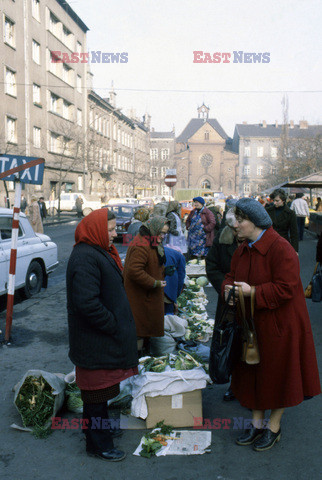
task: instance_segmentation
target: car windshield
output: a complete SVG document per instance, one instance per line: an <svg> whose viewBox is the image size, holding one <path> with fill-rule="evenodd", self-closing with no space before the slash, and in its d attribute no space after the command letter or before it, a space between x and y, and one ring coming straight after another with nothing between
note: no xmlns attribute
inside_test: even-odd
<svg viewBox="0 0 322 480"><path fill-rule="evenodd" d="M116 216L129 217L129 218L133 216L133 214L135 211L133 208L125 206L119 207L121 206L111 206L113 207L109 207L113 212Z"/></svg>

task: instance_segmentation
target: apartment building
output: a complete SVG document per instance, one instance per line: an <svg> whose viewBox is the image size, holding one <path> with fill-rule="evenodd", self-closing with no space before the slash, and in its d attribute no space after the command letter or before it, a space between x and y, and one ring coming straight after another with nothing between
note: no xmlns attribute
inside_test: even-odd
<svg viewBox="0 0 322 480"><path fill-rule="evenodd" d="M27 196L36 189L37 195L47 198L57 193L57 187L59 180L65 190L84 190L85 170L81 145L86 129L87 107L87 63L69 63L56 60L60 53L87 52L86 37L87 27L68 4L65 0L30 0L22 1L2 0L1 5L1 14L0 31L1 35L0 50L2 65L0 88L0 153L44 157L46 161L43 186L24 186ZM13 182L7 182L11 201L13 198ZM5 186L0 181L0 193L2 201Z"/></svg>
<svg viewBox="0 0 322 480"><path fill-rule="evenodd" d="M157 132L152 128L150 135L150 179L152 191L151 190L153 196L164 196L166 197L170 195L170 189L165 185L164 180L168 169L174 168L175 135L174 127L171 132Z"/></svg>
<svg viewBox="0 0 322 480"><path fill-rule="evenodd" d="M88 95L88 112L85 153L85 163L88 176L90 193L98 195L105 201L113 197L137 197L147 196L150 190L149 179L149 131L148 126L138 119L123 114L116 106L114 89L111 90L109 98L102 98L95 91L90 91Z"/></svg>
<svg viewBox="0 0 322 480"><path fill-rule="evenodd" d="M272 184L278 184L282 181L278 176L278 159L281 158L281 150L283 149L283 142L287 142L284 147L288 151L283 153L289 158L299 158L304 162L308 154L312 152L306 151L313 138L322 134L322 125L309 125L307 121L301 120L298 125L291 121L285 125L278 124L277 120L274 124L268 124L265 120L258 124L248 124L244 122L235 126L233 141L233 149L239 156L239 194L244 195L257 194L265 188L269 177Z"/></svg>

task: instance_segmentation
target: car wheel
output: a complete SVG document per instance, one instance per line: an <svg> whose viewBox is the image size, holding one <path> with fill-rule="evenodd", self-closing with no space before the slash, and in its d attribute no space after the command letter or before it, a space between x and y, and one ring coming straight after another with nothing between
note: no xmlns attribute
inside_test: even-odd
<svg viewBox="0 0 322 480"><path fill-rule="evenodd" d="M92 209L87 207L88 208L83 209L83 215L85 216L89 215L92 211Z"/></svg>
<svg viewBox="0 0 322 480"><path fill-rule="evenodd" d="M24 295L26 298L30 298L34 295L38 293L41 289L43 282L43 271L41 265L36 261L32 261L29 266L26 276L25 284L24 289Z"/></svg>

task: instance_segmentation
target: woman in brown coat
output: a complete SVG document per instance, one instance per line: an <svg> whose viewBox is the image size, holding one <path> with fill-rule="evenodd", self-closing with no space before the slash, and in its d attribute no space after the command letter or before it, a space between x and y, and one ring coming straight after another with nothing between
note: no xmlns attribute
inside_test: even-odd
<svg viewBox="0 0 322 480"><path fill-rule="evenodd" d="M317 395L321 392L318 369L310 321L307 309L300 277L300 267L298 257L291 244L273 230L271 219L259 202L249 198L243 198L236 203L236 232L247 239L235 252L232 258L230 273L226 275L221 290L227 292L233 284L241 287L246 298L246 306L248 310L251 285L256 289L254 318L260 356L260 363L256 365L249 365L239 360L232 373L232 391L242 405L252 410L253 414L252 424L236 441L238 445L247 445L254 444L254 450L259 451L268 450L280 439L281 433L280 423L285 408L300 404L305 398ZM268 428L264 426L265 410L271 410Z"/></svg>
<svg viewBox="0 0 322 480"><path fill-rule="evenodd" d="M162 242L169 229L167 217L156 216L150 219L140 227L139 233L132 241L128 247L123 275L125 288L136 324L137 336L146 339L153 337L164 336L164 308L163 287L167 284L164 280L164 270L165 256Z"/></svg>
<svg viewBox="0 0 322 480"><path fill-rule="evenodd" d="M33 195L31 198L31 202L28 208L30 222L35 233L44 233L43 228L41 217L40 210L37 197Z"/></svg>

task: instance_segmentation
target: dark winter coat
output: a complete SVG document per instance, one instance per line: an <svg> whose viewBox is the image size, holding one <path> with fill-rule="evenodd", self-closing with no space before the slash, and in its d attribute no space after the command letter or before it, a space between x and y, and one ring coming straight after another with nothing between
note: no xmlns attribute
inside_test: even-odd
<svg viewBox="0 0 322 480"><path fill-rule="evenodd" d="M138 337L158 337L164 335L164 303L163 288L158 287L154 288L155 280L164 280L164 266L160 265L156 249L151 247L147 240L139 234L135 238L128 247L123 274L125 288L131 307L135 321L137 333Z"/></svg>
<svg viewBox="0 0 322 480"><path fill-rule="evenodd" d="M77 366L89 369L127 369L138 365L135 323L125 291L121 272L112 258L105 250L98 246L93 246L83 243L74 246L67 268L67 299L69 334L70 347L69 356L72 362Z"/></svg>
<svg viewBox="0 0 322 480"><path fill-rule="evenodd" d="M272 220L274 230L278 232L281 236L290 242L297 253L298 251L298 235L297 220L295 212L293 211L286 205L277 209L274 205L267 207L267 212L270 216Z"/></svg>
<svg viewBox="0 0 322 480"><path fill-rule="evenodd" d="M204 227L204 231L206 232L206 246L211 246L213 242L215 234L215 227L216 223L215 218L213 214L208 208L204 207L200 213L202 223ZM187 229L189 229L191 222L191 220L196 210L195 207L190 213L186 221L186 225Z"/></svg>
<svg viewBox="0 0 322 480"><path fill-rule="evenodd" d="M315 396L321 392L319 377L311 326L300 276L299 259L293 247L270 227L250 249L246 241L235 251L232 260L230 273L226 275L222 288L222 295L226 284L232 285L234 281L240 281L256 287L256 299L254 316L260 354L260 365L248 365L240 360L232 373L232 390L242 405L248 408L259 410L274 409L293 406L302 402L305 396ZM249 296L246 300L246 306L249 310Z"/></svg>
<svg viewBox="0 0 322 480"><path fill-rule="evenodd" d="M206 271L208 279L219 295L217 304L216 317L218 320L221 309L224 304L224 302L221 296L221 287L226 274L230 272L231 260L234 253L237 248L237 243L236 238L233 234L232 230L226 225L218 234L215 238L213 243L206 257Z"/></svg>
<svg viewBox="0 0 322 480"><path fill-rule="evenodd" d="M318 240L316 251L316 261L321 263L322 265L322 233L321 233Z"/></svg>

